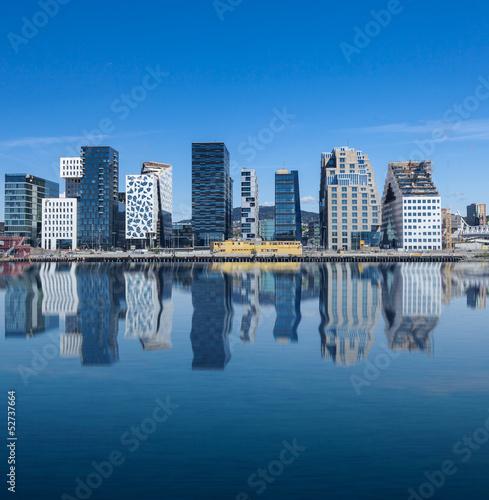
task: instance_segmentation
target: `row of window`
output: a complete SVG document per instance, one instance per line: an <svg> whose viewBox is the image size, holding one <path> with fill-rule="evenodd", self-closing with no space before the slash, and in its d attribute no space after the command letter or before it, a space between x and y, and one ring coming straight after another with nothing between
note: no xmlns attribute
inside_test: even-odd
<svg viewBox="0 0 489 500"><path fill-rule="evenodd" d="M362 225L362 230L364 231L368 231L368 225ZM358 226L356 225L352 225L352 228L351 228L353 231L358 230ZM332 230L335 231L339 228L338 227L337 225L332 225ZM342 229L344 230L348 230L348 225L342 225Z"/></svg>

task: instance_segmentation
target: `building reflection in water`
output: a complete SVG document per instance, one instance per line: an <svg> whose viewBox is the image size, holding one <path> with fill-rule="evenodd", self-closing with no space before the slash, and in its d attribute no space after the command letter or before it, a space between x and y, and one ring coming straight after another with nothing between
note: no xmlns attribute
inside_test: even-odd
<svg viewBox="0 0 489 500"><path fill-rule="evenodd" d="M359 362L367 358L374 339L374 330L378 323L381 303L381 294L380 275L376 266L344 263L326 263L320 267L321 280L319 305L321 320L319 331L321 339L321 352L324 359L331 360L336 364L348 366Z"/></svg>
<svg viewBox="0 0 489 500"><path fill-rule="evenodd" d="M144 350L157 350L168 349L172 348L171 337L173 316L172 287L173 282L171 268L162 266L156 267L139 264L135 264L124 271L126 304L127 304L125 338L139 339Z"/></svg>
<svg viewBox="0 0 489 500"><path fill-rule="evenodd" d="M190 335L194 357L192 364L192 370L224 370L231 357L228 334L231 332L233 316L232 298L232 276L221 271L210 270L208 266L194 265L192 275L192 283L191 288L193 308L192 327Z"/></svg>
<svg viewBox="0 0 489 500"><path fill-rule="evenodd" d="M30 338L36 334L46 332L59 326L59 316L46 317L43 313L43 289L37 268L31 267L27 264L22 265L16 264L2 264L2 285L5 289L5 299L4 303L5 319L5 338Z"/></svg>
<svg viewBox="0 0 489 500"><path fill-rule="evenodd" d="M297 330L301 320L301 306L302 276L300 272L286 272L278 272L274 274L275 280L275 299L276 319L273 331L274 338L280 343L297 342L298 338Z"/></svg>
<svg viewBox="0 0 489 500"><path fill-rule="evenodd" d="M481 268L481 265L477 263L449 263L443 266L442 279L442 303L449 304L453 299L457 299L466 296L466 303L468 308L475 309L486 309L487 296L489 289L489 269L486 267Z"/></svg>
<svg viewBox="0 0 489 500"><path fill-rule="evenodd" d="M77 267L80 331L83 338L81 349L82 361L83 365L109 365L119 360L119 355L117 339L118 327L118 320L124 314L125 286L122 269L106 264L92 264Z"/></svg>
<svg viewBox="0 0 489 500"><path fill-rule="evenodd" d="M39 274L44 294L42 304L42 311L45 316L50 316L54 315L64 319L65 325L65 332L60 334L60 357L79 357L81 354L81 347L83 339L80 330L78 314L79 304L78 289L76 271L77 264L73 263L42 263L39 269Z"/></svg>
<svg viewBox="0 0 489 500"><path fill-rule="evenodd" d="M406 263L391 265L382 265L381 270L383 278L382 292L383 302L383 314L386 326L385 332L390 350L398 351L424 351L430 356L432 352L432 344L431 333L437 325L441 312L441 263Z"/></svg>

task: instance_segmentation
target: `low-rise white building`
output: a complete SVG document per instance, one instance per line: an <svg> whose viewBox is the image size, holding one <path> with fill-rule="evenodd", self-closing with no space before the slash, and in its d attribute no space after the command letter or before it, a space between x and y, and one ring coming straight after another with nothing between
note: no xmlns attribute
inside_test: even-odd
<svg viewBox="0 0 489 500"><path fill-rule="evenodd" d="M397 162L389 164L382 202L382 218L381 245L385 248L393 248L407 250L441 250L442 246L441 215L441 198L431 178L431 162L427 161L421 162Z"/></svg>
<svg viewBox="0 0 489 500"><path fill-rule="evenodd" d="M71 250L75 250L77 246L77 198L52 198L42 200L42 248L50 250L65 249L71 248Z"/></svg>

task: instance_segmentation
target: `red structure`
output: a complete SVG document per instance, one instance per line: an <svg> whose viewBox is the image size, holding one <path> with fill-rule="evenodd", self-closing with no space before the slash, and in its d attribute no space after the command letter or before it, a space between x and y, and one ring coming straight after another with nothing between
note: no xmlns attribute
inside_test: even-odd
<svg viewBox="0 0 489 500"><path fill-rule="evenodd" d="M6 236L0 236L0 254L3 254L3 257L26 257L30 256L31 246L23 244L26 238Z"/></svg>

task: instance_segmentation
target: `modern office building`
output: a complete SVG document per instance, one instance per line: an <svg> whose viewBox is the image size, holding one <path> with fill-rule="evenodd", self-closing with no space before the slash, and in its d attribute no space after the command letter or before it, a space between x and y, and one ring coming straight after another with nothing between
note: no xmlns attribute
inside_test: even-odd
<svg viewBox="0 0 489 500"><path fill-rule="evenodd" d="M81 157L62 157L60 160L60 177L65 179L65 196L68 198L75 198L79 197L80 193L81 180L83 176L83 165Z"/></svg>
<svg viewBox="0 0 489 500"><path fill-rule="evenodd" d="M41 247L50 250L63 250L70 249L74 251L77 247L78 202L76 198L50 198L42 200L42 236Z"/></svg>
<svg viewBox="0 0 489 500"><path fill-rule="evenodd" d="M336 250L340 249L349 250L357 250L361 248L361 241L367 246L379 246L380 213L379 198L374 173L368 156L360 151L346 147L337 147L330 153L322 153L319 211L321 231L321 244L325 249Z"/></svg>
<svg viewBox="0 0 489 500"><path fill-rule="evenodd" d="M41 242L42 206L42 200L45 198L55 198L59 196L59 184L28 174L23 173L21 174L5 174L5 236L13 236L26 238L25 242L33 246L39 246Z"/></svg>
<svg viewBox="0 0 489 500"><path fill-rule="evenodd" d="M259 229L260 227L259 233L262 240L267 241L274 241L275 239L275 221L273 220L260 220L259 223Z"/></svg>
<svg viewBox="0 0 489 500"><path fill-rule="evenodd" d="M230 176L230 164L229 153L224 143L217 142L213 143L192 143L192 229L196 246L208 245L213 241L229 240L232 236L232 198L233 182Z"/></svg>
<svg viewBox="0 0 489 500"><path fill-rule="evenodd" d="M302 241L301 210L298 171L289 171L286 169L279 169L275 176L275 239L278 241Z"/></svg>
<svg viewBox="0 0 489 500"><path fill-rule="evenodd" d="M189 222L186 223L182 222L172 223L172 248L184 248L193 246L192 235L192 224Z"/></svg>
<svg viewBox="0 0 489 500"><path fill-rule="evenodd" d="M392 248L408 250L437 250L442 248L441 219L441 199L431 177L431 161L417 162L410 161L389 163L382 201L382 218L381 245L385 248Z"/></svg>
<svg viewBox="0 0 489 500"><path fill-rule="evenodd" d="M483 226L487 225L486 208L485 204L474 203L467 206L467 223L471 226L477 226L481 225Z"/></svg>
<svg viewBox="0 0 489 500"><path fill-rule="evenodd" d="M307 239L308 237L307 244L309 246L315 247L321 245L320 236L321 238L321 225L320 221L312 221L308 223Z"/></svg>
<svg viewBox="0 0 489 500"><path fill-rule="evenodd" d="M251 240L253 241L259 238L259 200L258 181L255 170L242 169L241 174L241 222L242 238L245 240Z"/></svg>
<svg viewBox="0 0 489 500"><path fill-rule="evenodd" d="M78 217L78 240L79 246L92 248L96 246L106 250L118 246L118 226L121 220L118 216L119 208L119 192L118 188L119 178L119 153L109 146L83 146L81 155L83 175L80 180L80 189Z"/></svg>
<svg viewBox="0 0 489 500"><path fill-rule="evenodd" d="M172 166L168 164L152 162L145 162L142 167L140 175L126 175L126 211L125 234L126 240L132 244L139 243L139 247L150 243L162 247L171 247L172 215Z"/></svg>

